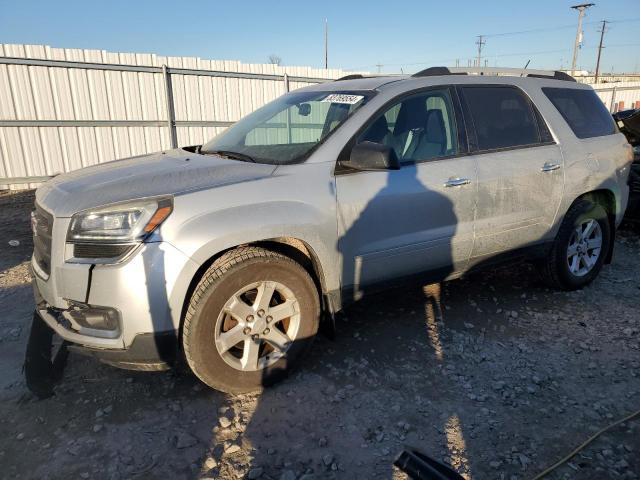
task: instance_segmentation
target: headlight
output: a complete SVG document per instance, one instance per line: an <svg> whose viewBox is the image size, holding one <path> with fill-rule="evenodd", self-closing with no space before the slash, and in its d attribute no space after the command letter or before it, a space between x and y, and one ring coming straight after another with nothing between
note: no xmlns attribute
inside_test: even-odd
<svg viewBox="0 0 640 480"><path fill-rule="evenodd" d="M90 244L99 243L129 244L142 241L158 227L170 214L173 206L171 198L162 198L160 199L147 199L123 203L77 213L72 218L67 236L67 242L74 243L86 243Z"/></svg>

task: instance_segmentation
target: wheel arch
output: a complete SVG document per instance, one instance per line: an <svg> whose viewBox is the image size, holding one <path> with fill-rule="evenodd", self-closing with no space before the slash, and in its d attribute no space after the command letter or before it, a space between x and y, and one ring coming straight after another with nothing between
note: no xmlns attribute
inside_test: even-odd
<svg viewBox="0 0 640 480"><path fill-rule="evenodd" d="M611 189L602 188L584 193L575 199L571 206L581 200L587 200L602 206L606 212L610 227L611 238L605 258L605 263L607 264L611 263L613 254L615 240L616 224L617 202L615 194Z"/></svg>
<svg viewBox="0 0 640 480"><path fill-rule="evenodd" d="M214 262L226 253L237 248L247 246L255 246L279 253L290 258L299 264L309 273L317 288L321 308L325 311L334 312L333 302L329 301L325 277L321 263L317 254L307 242L295 237L273 237L235 245L219 251L203 262L191 279L182 303L182 308L180 316L179 342L182 346L182 333L185 316L192 295L198 283L205 273Z"/></svg>

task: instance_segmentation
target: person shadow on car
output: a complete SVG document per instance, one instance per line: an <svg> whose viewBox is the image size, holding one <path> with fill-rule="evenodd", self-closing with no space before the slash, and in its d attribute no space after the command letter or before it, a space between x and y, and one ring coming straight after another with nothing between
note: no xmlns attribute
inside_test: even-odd
<svg viewBox="0 0 640 480"><path fill-rule="evenodd" d="M444 363L444 347L437 339L442 320L439 291L435 295L432 288L414 287L421 276L420 258L428 254L429 242L419 242L421 225L443 229L448 224L455 233L456 215L450 200L445 197L437 199L441 210L438 216L440 224L434 225L427 206L418 201L412 202L427 190L419 178L416 163L407 163L399 168L363 173L380 177L384 186L365 200L358 216L348 223L345 217L340 218L343 230L336 244L343 261L343 280L347 293L357 299L374 295L379 288L371 279L400 262L408 268L410 283L399 283L399 288L411 284L411 297L417 292L423 298L426 324L419 327L432 348L429 358ZM326 448L328 432L342 430L341 423L355 420L336 416L330 401L318 403L318 399L298 398L295 392L298 380L295 376L286 383L264 390L258 399L245 429L231 443L252 447L253 459L246 471L249 479L264 474L271 478L343 478L347 471L359 472L355 478L394 478L393 456L401 451L400 445L379 459L376 444L367 450L365 465L355 466L361 454L352 458L344 453L359 446L351 435L332 435L330 448ZM442 433L440 444L452 450L452 462L462 473L470 473L470 465L460 446L464 441L462 420L454 413L447 413L447 419L439 429ZM418 415L411 401L401 401L402 408L385 419L376 419L362 409L353 414L361 428L361 439L380 422L388 423L392 429L398 419ZM359 245L375 245L387 239L390 231L414 243L406 245L406 256L399 259L390 251L378 256L375 251L363 252L357 249ZM339 322L338 329L343 331L329 347L344 353L338 357L346 357L355 346L353 326ZM225 443L224 432L219 432L214 438L217 475L231 473L233 460L220 445ZM319 397L340 388L339 382L333 382L330 377L318 378L308 371L299 374L318 383ZM446 239L437 251L448 251L442 260L444 266L429 280L446 278L453 270L449 243ZM327 419L322 432L313 429L314 421L308 425L298 423L312 408L315 416ZM312 354L307 367L313 372L322 361L322 354ZM364 381L355 387L364 400L373 392ZM311 436L318 447L303 451L297 450ZM231 410L234 400L229 398L222 415L240 414ZM272 383L273 371L265 373L265 388ZM288 452L280 451L282 444L292 445ZM369 360L373 365L380 360L371 354ZM310 344L313 338L296 340ZM405 204L395 202L400 198L407 199ZM329 343L325 338L315 343ZM432 191L434 201L438 193Z"/></svg>

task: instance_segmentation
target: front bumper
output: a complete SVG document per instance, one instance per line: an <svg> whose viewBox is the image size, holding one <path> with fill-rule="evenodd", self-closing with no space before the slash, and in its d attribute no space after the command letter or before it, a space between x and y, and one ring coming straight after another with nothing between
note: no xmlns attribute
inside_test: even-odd
<svg viewBox="0 0 640 480"><path fill-rule="evenodd" d="M174 357L183 304L189 284L197 270L197 264L173 246L165 242L142 244L124 263L109 265L91 265L67 263L56 254L54 235L51 274L46 278L38 272L37 265L33 260L34 279L33 283L37 314L48 326L64 340L70 343L69 349L86 353L108 363L128 368L157 369L164 368ZM70 314L78 305L94 308L105 307L117 311L119 316L117 328L109 332L99 332L79 326Z"/></svg>
<svg viewBox="0 0 640 480"><path fill-rule="evenodd" d="M170 369L175 363L178 349L178 342L175 332L162 332L136 335L128 349L98 349L76 344L70 344L66 347L71 351L93 357L104 363L120 368L132 370L155 371Z"/></svg>
<svg viewBox="0 0 640 480"><path fill-rule="evenodd" d="M178 348L177 337L174 332L162 332L136 335L129 348L123 349L95 348L76 343L65 342L65 348L74 352L93 357L104 363L124 369L151 371L165 370L174 365ZM32 332L39 331L40 335L30 335L27 358L37 358L41 362L55 364L55 359L50 357L52 352L51 341L53 334L69 337L68 332L62 331L54 326L64 322L58 316L41 308L35 310Z"/></svg>

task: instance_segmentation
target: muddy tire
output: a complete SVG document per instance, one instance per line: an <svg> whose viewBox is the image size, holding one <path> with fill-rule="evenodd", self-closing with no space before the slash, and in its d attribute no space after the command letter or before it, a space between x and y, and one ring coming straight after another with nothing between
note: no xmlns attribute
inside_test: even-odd
<svg viewBox="0 0 640 480"><path fill-rule="evenodd" d="M567 213L559 230L548 257L540 265L540 272L543 279L550 286L568 291L579 289L589 284L599 273L604 263L611 241L611 227L605 210L601 205L585 200L580 200L573 205Z"/></svg>
<svg viewBox="0 0 640 480"><path fill-rule="evenodd" d="M299 363L300 358L310 346L318 330L320 311L317 289L308 272L299 264L286 256L258 247L241 247L226 253L214 262L205 273L195 289L186 312L183 328L183 344L186 360L194 374L210 387L229 393L241 393L257 391L282 379Z"/></svg>

